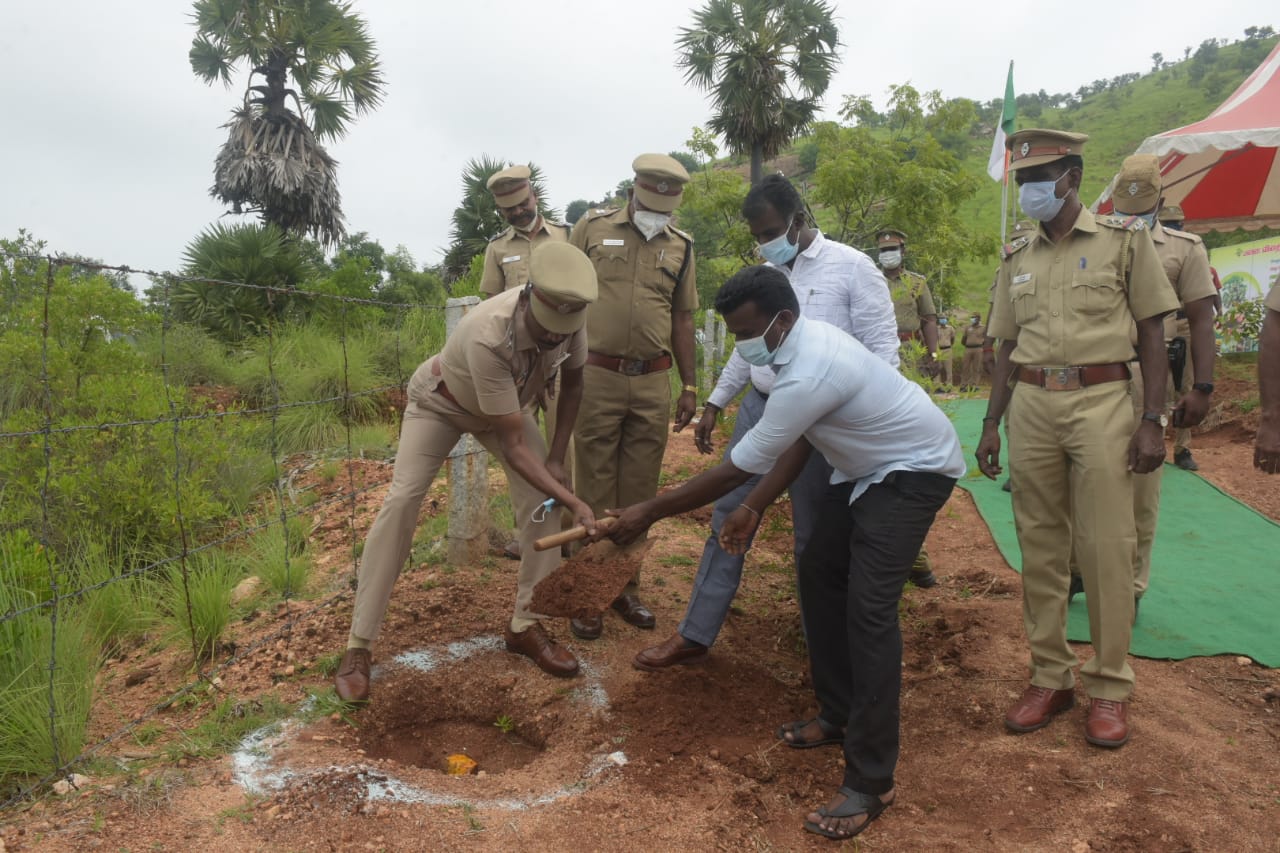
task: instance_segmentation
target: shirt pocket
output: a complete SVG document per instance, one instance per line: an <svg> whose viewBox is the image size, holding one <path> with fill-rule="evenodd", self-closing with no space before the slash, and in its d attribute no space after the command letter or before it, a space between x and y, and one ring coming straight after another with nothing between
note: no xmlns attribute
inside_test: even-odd
<svg viewBox="0 0 1280 853"><path fill-rule="evenodd" d="M1078 314L1089 317L1100 317L1109 315L1121 308L1125 300L1123 291L1114 274L1081 271L1076 273L1071 283L1071 308Z"/></svg>
<svg viewBox="0 0 1280 853"><path fill-rule="evenodd" d="M503 260L502 268L505 284L505 289L509 290L524 286L529 280L527 259L518 255L514 260Z"/></svg>
<svg viewBox="0 0 1280 853"><path fill-rule="evenodd" d="M629 279L631 241L622 239L607 239L588 244L586 253L595 266L598 279L602 283L627 283Z"/></svg>
<svg viewBox="0 0 1280 853"><path fill-rule="evenodd" d="M1030 275L1023 281L1010 283L1009 291L1015 322L1019 325L1023 325L1034 320L1037 310L1036 280L1034 275Z"/></svg>

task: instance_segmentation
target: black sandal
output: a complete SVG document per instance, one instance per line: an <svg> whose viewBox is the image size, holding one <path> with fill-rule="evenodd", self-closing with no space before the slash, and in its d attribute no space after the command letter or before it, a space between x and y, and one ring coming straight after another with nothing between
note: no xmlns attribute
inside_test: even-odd
<svg viewBox="0 0 1280 853"><path fill-rule="evenodd" d="M803 825L805 830L836 840L845 840L855 837L868 827L883 811L893 804L894 798L885 803L877 796L855 791L843 785L837 792L846 796L845 802L829 812L825 806L818 808L817 813L824 818L835 818L840 819L866 815L866 820L847 833L822 827L819 823L806 820Z"/></svg>
<svg viewBox="0 0 1280 853"><path fill-rule="evenodd" d="M835 726L827 722L820 717L807 720L799 720L784 724L777 730L777 738L781 740L789 747L799 749L807 749L826 745L843 744L845 737L845 732L843 728ZM822 737L814 740L803 740L798 737L797 732L816 722L822 732ZM786 734L791 734L794 739L787 739Z"/></svg>

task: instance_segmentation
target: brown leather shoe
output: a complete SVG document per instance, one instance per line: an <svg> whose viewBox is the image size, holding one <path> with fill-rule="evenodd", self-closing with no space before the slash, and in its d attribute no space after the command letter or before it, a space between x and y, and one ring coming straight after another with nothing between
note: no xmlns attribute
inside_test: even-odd
<svg viewBox="0 0 1280 853"><path fill-rule="evenodd" d="M638 669L648 671L657 671L676 665L702 663L708 656L708 647L685 639L677 633L662 643L642 650L633 658L633 666Z"/></svg>
<svg viewBox="0 0 1280 853"><path fill-rule="evenodd" d="M337 696L346 703L361 704L368 702L371 664L371 653L369 649L357 648L349 648L345 652L335 675L334 683Z"/></svg>
<svg viewBox="0 0 1280 853"><path fill-rule="evenodd" d="M539 622L528 629L517 634L508 627L505 634L505 644L508 651L527 656L544 672L557 677L572 677L578 673L578 662L570 651L550 639Z"/></svg>
<svg viewBox="0 0 1280 853"><path fill-rule="evenodd" d="M624 620L633 626L644 629L654 629L656 622L653 613L641 602L635 593L624 593L614 600L611 605L612 609L619 613Z"/></svg>
<svg viewBox="0 0 1280 853"><path fill-rule="evenodd" d="M1090 702L1090 707L1085 730L1085 738L1089 743L1103 747L1116 748L1124 745L1130 737L1130 730L1127 720L1127 702L1093 698Z"/></svg>
<svg viewBox="0 0 1280 853"><path fill-rule="evenodd" d="M1075 706L1074 689L1055 690L1029 684L1018 702L1007 713L1004 721L1007 728L1015 732L1024 733L1034 731L1047 725L1055 715Z"/></svg>
<svg viewBox="0 0 1280 853"><path fill-rule="evenodd" d="M603 628L603 617L598 615L593 617L575 618L570 620L570 628L573 635L581 640L595 640L601 636Z"/></svg>

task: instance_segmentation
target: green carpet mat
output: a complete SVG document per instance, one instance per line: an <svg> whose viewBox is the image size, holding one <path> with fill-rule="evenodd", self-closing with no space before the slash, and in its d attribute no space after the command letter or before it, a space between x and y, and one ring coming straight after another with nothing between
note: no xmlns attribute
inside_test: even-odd
<svg viewBox="0 0 1280 853"><path fill-rule="evenodd" d="M1163 476L1160 518L1154 545L1151 585L1142 600L1131 644L1131 654L1149 658L1172 659L1231 653L1245 655L1268 667L1280 667L1280 526L1196 475L1166 464ZM987 400L939 401L952 419L963 444L970 473L958 484L970 493L1007 563L1021 572L1021 561L1009 494L1000 490L1004 477L993 483L978 472L974 455ZM1068 636L1073 642L1090 640L1085 598L1080 594L1069 608ZM1007 466L1007 442L1001 451L1001 464Z"/></svg>

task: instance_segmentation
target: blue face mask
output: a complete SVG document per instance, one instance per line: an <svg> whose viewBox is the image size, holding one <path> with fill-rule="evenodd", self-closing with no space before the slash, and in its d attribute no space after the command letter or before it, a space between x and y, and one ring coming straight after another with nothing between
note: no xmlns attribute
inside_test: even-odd
<svg viewBox="0 0 1280 853"><path fill-rule="evenodd" d="M791 262L798 253L798 240L794 243L790 242L789 237L790 227L788 230L776 238L758 246L756 251L767 261L778 266L784 265Z"/></svg>
<svg viewBox="0 0 1280 853"><path fill-rule="evenodd" d="M772 363L777 353L777 349L770 350L765 339L774 322L780 315L780 311L772 319L762 335L754 338L736 340L736 350L748 363L757 366L766 366Z"/></svg>
<svg viewBox="0 0 1280 853"><path fill-rule="evenodd" d="M1024 213L1032 218L1042 222L1048 222L1054 219L1065 204L1065 198L1056 197L1056 186L1069 172L1052 181L1040 181L1023 183L1019 189L1019 204Z"/></svg>

